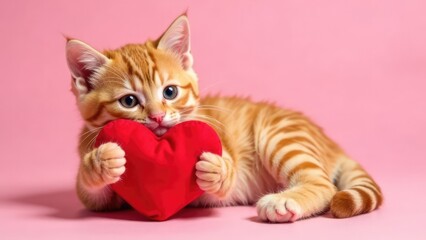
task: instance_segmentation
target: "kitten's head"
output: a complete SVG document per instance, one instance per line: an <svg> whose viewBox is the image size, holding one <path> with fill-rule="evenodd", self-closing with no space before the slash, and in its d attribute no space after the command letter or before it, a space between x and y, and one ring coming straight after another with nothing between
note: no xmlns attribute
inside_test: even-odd
<svg viewBox="0 0 426 240"><path fill-rule="evenodd" d="M101 127L111 120L122 118L134 120L142 123L158 135L164 134L167 129L184 120L196 109L199 100L197 78L192 68L193 62L190 46L190 35L188 19L184 14L176 19L157 41L148 41L143 44L130 44L114 50L108 50L101 52L78 40L68 40L66 47L67 62L72 75L72 89L77 99L79 110L89 129Z"/></svg>

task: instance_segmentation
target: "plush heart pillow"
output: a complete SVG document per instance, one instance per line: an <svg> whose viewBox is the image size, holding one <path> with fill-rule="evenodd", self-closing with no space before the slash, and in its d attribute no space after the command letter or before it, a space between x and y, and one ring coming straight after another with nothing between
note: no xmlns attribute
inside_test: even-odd
<svg viewBox="0 0 426 240"><path fill-rule="evenodd" d="M158 137L142 124L129 120L120 119L108 123L99 134L96 141L96 146L108 142L117 142L126 153L126 170L121 181L111 185L113 190L135 209L147 217L154 220L166 220L203 193L196 183L195 166L202 152L210 152L220 155L222 151L219 137L211 127L204 123L196 121L190 121L181 123L168 130L163 136Z"/></svg>

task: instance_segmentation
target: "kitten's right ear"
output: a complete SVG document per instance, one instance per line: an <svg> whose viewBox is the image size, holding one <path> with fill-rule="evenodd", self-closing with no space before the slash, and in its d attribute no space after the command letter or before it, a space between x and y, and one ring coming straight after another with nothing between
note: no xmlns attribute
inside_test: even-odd
<svg viewBox="0 0 426 240"><path fill-rule="evenodd" d="M185 70L191 69L193 64L193 58L191 52L190 40L190 36L189 21L185 13L174 20L174 21L160 38L158 41L158 45L157 48L163 50L169 51L175 54L180 58L182 66Z"/></svg>
<svg viewBox="0 0 426 240"><path fill-rule="evenodd" d="M101 68L111 60L101 53L83 42L76 40L72 40L68 39L66 46L66 56L69 69L74 80L74 85L79 95L83 95L89 92L93 87L93 82L94 78Z"/></svg>

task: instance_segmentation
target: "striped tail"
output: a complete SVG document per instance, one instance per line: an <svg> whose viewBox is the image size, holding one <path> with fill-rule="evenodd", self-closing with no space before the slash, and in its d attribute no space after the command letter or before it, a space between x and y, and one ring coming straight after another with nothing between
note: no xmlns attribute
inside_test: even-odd
<svg viewBox="0 0 426 240"><path fill-rule="evenodd" d="M382 194L380 188L368 173L356 162L348 158L342 158L341 161L339 174L336 179L338 188L340 191L336 193L331 202L330 210L333 215L338 218L345 218L361 214L370 212L378 208L382 204L383 200Z"/></svg>

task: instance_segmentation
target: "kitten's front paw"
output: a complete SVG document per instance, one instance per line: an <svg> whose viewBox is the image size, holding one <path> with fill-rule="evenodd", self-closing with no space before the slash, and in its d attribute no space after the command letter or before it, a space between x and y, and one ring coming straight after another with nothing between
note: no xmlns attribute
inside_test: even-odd
<svg viewBox="0 0 426 240"><path fill-rule="evenodd" d="M230 165L226 163L224 159L220 156L209 152L205 152L200 156L200 160L197 162L196 167L197 184L201 189L210 194L213 194L220 198L225 197L229 189L230 185L230 180L229 176L232 169L230 169Z"/></svg>
<svg viewBox="0 0 426 240"><path fill-rule="evenodd" d="M259 218L263 221L267 221L276 223L289 222L293 222L297 220L301 217L302 209L298 203L294 199L286 197L285 193L278 193L274 194L269 194L261 198L257 203L257 211Z"/></svg>
<svg viewBox="0 0 426 240"><path fill-rule="evenodd" d="M117 182L125 171L125 162L126 164L125 154L124 150L116 143L109 142L101 145L98 149L97 153L96 164L98 167L98 172L101 176L105 183L110 184Z"/></svg>
<svg viewBox="0 0 426 240"><path fill-rule="evenodd" d="M125 153L119 145L115 143L110 142L101 145L96 149L89 153L85 155L84 173L87 179L91 180L88 185L97 186L103 186L114 183L119 181L120 177L125 171L125 165L126 161L125 157Z"/></svg>

